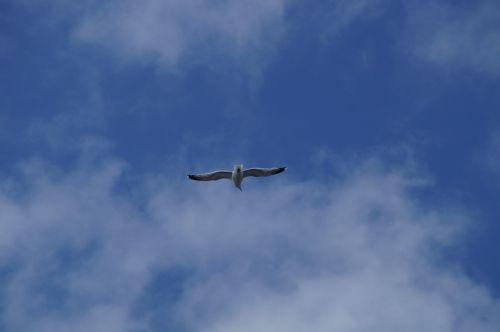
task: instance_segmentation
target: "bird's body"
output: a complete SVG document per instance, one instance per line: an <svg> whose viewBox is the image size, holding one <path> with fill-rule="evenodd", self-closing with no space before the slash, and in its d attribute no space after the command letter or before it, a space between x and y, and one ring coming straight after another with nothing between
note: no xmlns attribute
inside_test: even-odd
<svg viewBox="0 0 500 332"><path fill-rule="evenodd" d="M193 180L204 181L209 181L223 179L231 179L236 187L241 190L241 184L244 178L249 176L256 177L268 176L277 174L283 172L287 167L265 168L250 168L243 171L243 165L239 164L234 166L233 171L216 171L208 173L199 174L193 175L188 175L188 179L189 178Z"/></svg>
<svg viewBox="0 0 500 332"><path fill-rule="evenodd" d="M232 180L234 184L238 189L242 190L241 188L241 184L243 180L243 176L242 165L235 165L232 174Z"/></svg>

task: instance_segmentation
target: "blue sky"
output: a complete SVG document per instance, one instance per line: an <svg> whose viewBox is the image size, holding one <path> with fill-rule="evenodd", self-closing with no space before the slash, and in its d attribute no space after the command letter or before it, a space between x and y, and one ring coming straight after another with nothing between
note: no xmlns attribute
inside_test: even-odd
<svg viewBox="0 0 500 332"><path fill-rule="evenodd" d="M497 331L500 324L500 206L500 115L500 4L495 0L453 1L332 0L309 3L294 0L210 1L197 0L95 1L6 1L0 2L0 110L0 281L0 330L7 331L142 331ZM236 162L249 166L289 166L288 171L278 177L246 180L241 193L228 182L196 183L185 179L186 173L231 168Z"/></svg>

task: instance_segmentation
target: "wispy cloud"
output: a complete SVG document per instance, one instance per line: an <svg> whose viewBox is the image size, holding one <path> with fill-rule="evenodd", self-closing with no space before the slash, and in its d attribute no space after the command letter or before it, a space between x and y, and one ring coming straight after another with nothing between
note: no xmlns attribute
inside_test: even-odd
<svg viewBox="0 0 500 332"><path fill-rule="evenodd" d="M326 2L320 7L321 11L317 16L321 26L320 33L324 40L331 42L331 38L355 24L370 19L383 17L387 12L388 8L403 10L404 20L401 21L401 31L394 34L396 44L402 44L408 55L433 65L442 70L453 71L466 69L498 76L500 72L500 65L497 59L500 58L500 30L497 23L500 18L500 6L498 2L493 0L483 0L471 3L464 2L434 1L407 1L402 6L391 0L366 1L362 0L351 1L335 0Z"/></svg>
<svg viewBox="0 0 500 332"><path fill-rule="evenodd" d="M399 40L410 55L426 62L448 70L465 69L496 75L500 72L500 66L497 60L500 54L500 34L497 24L500 14L500 6L495 0L483 0L473 3L438 1L410 1L399 7L391 0L354 0L328 0L318 6L301 7L291 0L254 0L243 3L239 1L167 0L126 1L108 0L100 2L89 0L83 1L77 6L70 6L63 1L49 2L39 0L34 4L52 8L51 15L66 23L63 28L71 27L73 40L105 50L121 61L127 62L152 63L166 70L176 71L186 65L202 65L208 68L217 67L217 63L240 65L247 71L259 72L286 41L283 37L294 31L293 25L300 25L309 20L314 21L315 31L324 41L331 42L332 38L359 22L382 17L388 8L403 10L404 19L401 23L401 31L395 34L395 41ZM33 2L21 1L28 7L33 6Z"/></svg>
<svg viewBox="0 0 500 332"><path fill-rule="evenodd" d="M166 69L175 69L176 66L188 63L206 63L207 59L213 59L222 56L235 60L251 59L256 61L262 53L274 49L277 38L284 30L283 22L284 0L261 1L257 0L247 2L233 1L210 1L192 0L186 1L170 0L166 1L150 0L140 2L130 1L111 1L104 2L97 10L83 16L75 31L75 39L105 48L123 60L151 61Z"/></svg>
<svg viewBox="0 0 500 332"><path fill-rule="evenodd" d="M413 2L408 8L407 46L415 56L425 61L436 65L448 70L465 69L496 75L500 74L500 30L497 25L500 18L500 6L497 1L483 0L478 2L453 4L440 1Z"/></svg>
<svg viewBox="0 0 500 332"><path fill-rule="evenodd" d="M443 265L438 259L441 248L458 245L468 220L462 211L446 206L425 207L412 193L418 180L403 171L386 171L381 163L364 164L342 178L321 184L315 181L301 182L279 178L242 193L234 191L228 183L199 184L158 176L153 182L141 180L130 195L116 188L123 185L124 168L121 162L107 157L87 160L75 171L66 175L36 163L24 166L24 189L20 191L13 186L2 186L0 205L2 216L0 245L3 289L1 319L4 331L54 331L79 330L108 331L161 330L174 326L194 331L302 331L306 328L321 331L403 330L408 331L493 331L499 324L499 304L482 285L476 284L452 265Z"/></svg>
<svg viewBox="0 0 500 332"><path fill-rule="evenodd" d="M109 0L101 2L86 0L76 7L61 2L51 3L52 13L71 21L74 40L105 50L122 61L127 62L152 63L166 70L176 71L187 65L203 65L212 69L218 63L231 63L244 66L244 71L260 71L279 49L292 24L302 24L295 16L319 21L321 38L328 39L346 29L359 20L374 17L390 2L383 0L370 1L362 0L351 1L339 0L326 1L322 6L300 9L295 2L288 0L274 0L270 1L254 0L243 3L234 0L218 1L190 0L186 1L172 0L123 1ZM306 16L297 15L301 11L305 11ZM286 11L290 14L287 18Z"/></svg>

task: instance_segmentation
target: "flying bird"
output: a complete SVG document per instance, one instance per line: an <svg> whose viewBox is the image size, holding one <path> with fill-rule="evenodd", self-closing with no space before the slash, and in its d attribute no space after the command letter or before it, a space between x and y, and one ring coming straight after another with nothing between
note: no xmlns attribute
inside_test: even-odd
<svg viewBox="0 0 500 332"><path fill-rule="evenodd" d="M233 171L217 171L206 173L192 175L188 175L189 179L200 181L208 181L224 179L228 179L232 180L234 184L238 189L242 190L241 185L244 178L250 176L254 177L258 177L269 176L281 173L287 169L287 167L263 168L250 168L243 170L243 165L239 164L234 166Z"/></svg>

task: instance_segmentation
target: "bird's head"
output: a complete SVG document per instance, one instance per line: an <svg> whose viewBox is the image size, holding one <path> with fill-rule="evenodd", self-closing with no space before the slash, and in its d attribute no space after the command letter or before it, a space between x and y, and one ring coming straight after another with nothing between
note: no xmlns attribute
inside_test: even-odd
<svg viewBox="0 0 500 332"><path fill-rule="evenodd" d="M242 172L243 168L243 165L241 164L236 164L238 165L234 165L234 171L238 172Z"/></svg>

